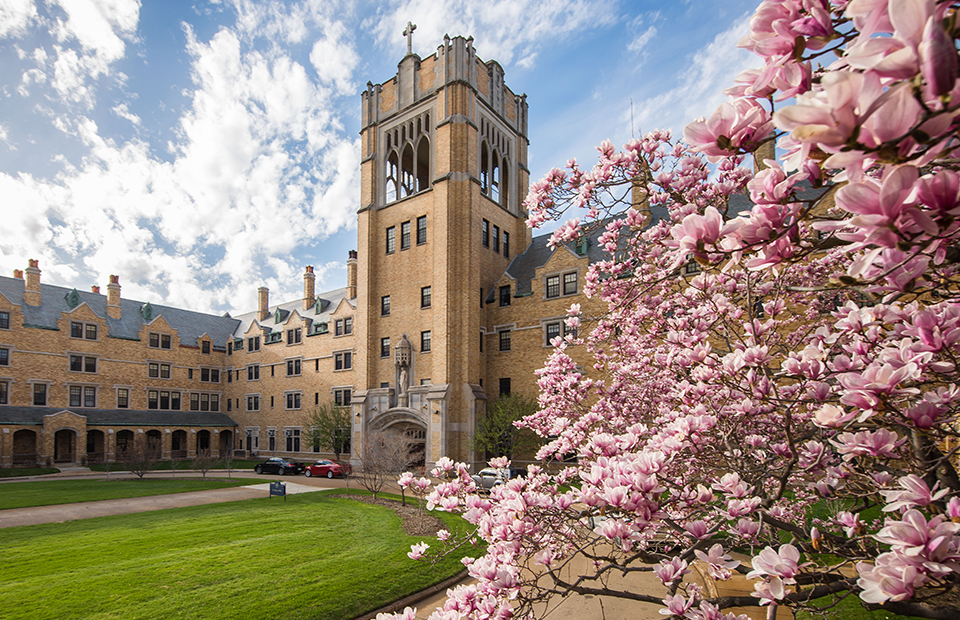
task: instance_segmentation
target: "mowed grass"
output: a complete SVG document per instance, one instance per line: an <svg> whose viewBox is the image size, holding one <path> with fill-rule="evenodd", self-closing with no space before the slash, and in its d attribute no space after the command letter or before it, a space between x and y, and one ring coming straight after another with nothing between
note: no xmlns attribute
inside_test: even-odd
<svg viewBox="0 0 960 620"><path fill-rule="evenodd" d="M135 479L93 480L56 480L0 483L0 510L5 509L31 507L113 499L119 499L233 487L254 484L250 479L206 479L192 478L170 479Z"/></svg>
<svg viewBox="0 0 960 620"><path fill-rule="evenodd" d="M263 499L0 530L0 545L5 560L0 566L0 616L9 613L20 620L191 618L195 619L348 620L460 572L459 556L449 557L437 565L410 560L405 553L422 538L404 535L400 519L393 510L348 499L331 498L321 492L269 499ZM456 516L440 514L452 531L469 525Z"/></svg>

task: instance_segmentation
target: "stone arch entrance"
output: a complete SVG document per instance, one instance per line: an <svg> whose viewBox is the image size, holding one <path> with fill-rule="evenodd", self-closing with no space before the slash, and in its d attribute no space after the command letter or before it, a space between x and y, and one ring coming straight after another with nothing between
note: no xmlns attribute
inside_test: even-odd
<svg viewBox="0 0 960 620"><path fill-rule="evenodd" d="M54 462L59 463L71 463L75 462L76 454L76 431L72 429L62 429L55 432L54 437Z"/></svg>
<svg viewBox="0 0 960 620"><path fill-rule="evenodd" d="M101 463L105 461L105 440L103 431L97 430L88 430L86 437L86 457L88 463Z"/></svg>
<svg viewBox="0 0 960 620"><path fill-rule="evenodd" d="M134 448L134 433L129 430L121 430L116 433L116 448L115 453L118 460L130 454Z"/></svg>
<svg viewBox="0 0 960 620"><path fill-rule="evenodd" d="M211 448L211 442L210 431L206 430L202 430L197 432L197 444L196 448L198 454L203 451L209 451Z"/></svg>
<svg viewBox="0 0 960 620"><path fill-rule="evenodd" d="M234 440L232 431L226 430L222 430L219 435L219 453L221 458L232 452L234 448L233 443Z"/></svg>
<svg viewBox="0 0 960 620"><path fill-rule="evenodd" d="M369 428L376 432L382 432L389 436L402 436L409 446L409 467L421 467L425 466L426 446L426 424L415 409L403 408L394 408L386 412L372 421Z"/></svg>
<svg viewBox="0 0 960 620"><path fill-rule="evenodd" d="M13 465L34 465L37 461L37 436L34 431L24 429L14 432L13 437Z"/></svg>
<svg viewBox="0 0 960 620"><path fill-rule="evenodd" d="M171 436L171 459L184 459L188 456L187 433L183 430L174 430Z"/></svg>
<svg viewBox="0 0 960 620"><path fill-rule="evenodd" d="M145 448L147 453L151 458L158 459L162 458L162 433L158 430L149 430L146 434L146 446Z"/></svg>

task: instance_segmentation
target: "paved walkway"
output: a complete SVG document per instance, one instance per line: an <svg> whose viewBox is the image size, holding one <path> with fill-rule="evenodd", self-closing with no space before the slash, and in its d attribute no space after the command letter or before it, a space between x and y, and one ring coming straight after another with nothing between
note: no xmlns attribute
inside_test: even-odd
<svg viewBox="0 0 960 620"><path fill-rule="evenodd" d="M164 495L27 508L0 510L0 528L43 523L55 523L81 519L259 498L269 496L269 481L278 480L286 483L288 495L351 486L350 480L296 477L258 476L252 472L234 470L232 477L251 477L251 484L247 486ZM641 620L653 620L661 618L659 605L633 602L615 598L572 595L562 598L557 597L537 610L547 619L608 620L626 618ZM417 619L425 619L445 602L447 587L455 587L456 583L447 583L440 587L430 588L401 602L398 611L407 606L418 608ZM748 595L753 587L739 575L727 582L717 583L698 570L690 574L694 581L703 585L709 596L726 595ZM611 587L622 587L653 594L665 593L665 589L652 571L611 578ZM27 480L113 478L130 477L129 472L97 473L83 467L53 475L0 480L0 488L3 483ZM745 613L752 620L767 620L767 608L753 607L726 611ZM151 472L147 478L170 478L171 472ZM576 562L564 569L568 578L581 567ZM200 472L178 471L177 477L201 477ZM779 610L776 620L792 618L788 610ZM207 476L221 476L225 471L208 472ZM471 583L471 578L465 577L461 583ZM375 618L376 612L364 618Z"/></svg>

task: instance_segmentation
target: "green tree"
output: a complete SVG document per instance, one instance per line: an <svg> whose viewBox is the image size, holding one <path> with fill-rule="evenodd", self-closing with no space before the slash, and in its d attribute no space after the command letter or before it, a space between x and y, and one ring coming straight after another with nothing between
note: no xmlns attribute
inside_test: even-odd
<svg viewBox="0 0 960 620"><path fill-rule="evenodd" d="M485 414L478 419L474 433L470 438L470 448L475 451L484 452L491 457L506 456L510 458L533 451L539 447L538 437L529 430L518 428L514 423L526 416L534 413L539 409L536 400L514 393L502 395L495 401L488 405Z"/></svg>
<svg viewBox="0 0 960 620"><path fill-rule="evenodd" d="M341 454L350 452L350 431L351 423L349 407L339 406L334 403L326 403L314 407L308 420L309 432L309 438L312 445L319 446L320 449L334 453L336 460L340 459Z"/></svg>

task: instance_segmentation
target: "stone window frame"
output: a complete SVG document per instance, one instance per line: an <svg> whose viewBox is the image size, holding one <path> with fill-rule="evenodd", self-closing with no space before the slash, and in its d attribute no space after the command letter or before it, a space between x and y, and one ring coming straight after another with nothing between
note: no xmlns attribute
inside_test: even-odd
<svg viewBox="0 0 960 620"><path fill-rule="evenodd" d="M381 337L380 342L380 358L383 359L390 357L391 346L390 341L390 337Z"/></svg>
<svg viewBox="0 0 960 620"><path fill-rule="evenodd" d="M285 359L286 377L297 377L302 375L302 367L303 357L296 357L294 358L289 358Z"/></svg>
<svg viewBox="0 0 960 620"><path fill-rule="evenodd" d="M9 378L3 376L0 380L0 405L7 405L10 401L10 397L11 385L14 381Z"/></svg>
<svg viewBox="0 0 960 620"><path fill-rule="evenodd" d="M345 407L350 405L352 401L353 387L352 385L350 386L335 386L330 389L333 396L333 401L335 405Z"/></svg>
<svg viewBox="0 0 960 620"><path fill-rule="evenodd" d="M377 200L380 204L389 205L432 189L432 177L435 166L435 154L432 146L435 141L435 124L431 121L436 118L436 101L432 100L417 106L378 128L378 160L383 163L378 168L378 193Z"/></svg>
<svg viewBox="0 0 960 620"><path fill-rule="evenodd" d="M13 346L1 343L0 344L0 367L9 367L12 365L11 361L13 354L15 350Z"/></svg>
<svg viewBox="0 0 960 620"><path fill-rule="evenodd" d="M183 397L182 390L176 389L152 387L146 387L147 397L147 410L170 411L183 411ZM163 392L167 394L168 402L168 407L161 407L161 400ZM151 393L157 393L156 404L155 408L150 406L151 399ZM174 400L176 399L177 407L173 407Z"/></svg>
<svg viewBox="0 0 960 620"><path fill-rule="evenodd" d="M78 340L97 341L99 340L100 328L99 324L93 322L77 321L70 320L70 338ZM79 327L79 335L74 335L74 331L75 327ZM93 333L93 337L88 336L92 327Z"/></svg>
<svg viewBox="0 0 960 620"><path fill-rule="evenodd" d="M428 353L432 351L432 335L431 330L425 330L421 332L421 336L420 353Z"/></svg>
<svg viewBox="0 0 960 620"><path fill-rule="evenodd" d="M201 353L207 355L211 354L211 342L208 340L202 340L200 344L201 344Z"/></svg>
<svg viewBox="0 0 960 620"><path fill-rule="evenodd" d="M245 411L252 412L256 412L260 411L260 393L249 393L245 395Z"/></svg>
<svg viewBox="0 0 960 620"><path fill-rule="evenodd" d="M99 374L100 362L100 356L96 354L89 354L81 352L71 351L67 351L68 363L68 372L77 372L89 375L92 374ZM74 358L79 358L81 361L81 369L74 369L73 366ZM89 371L89 360L93 360L94 369Z"/></svg>
<svg viewBox="0 0 960 620"><path fill-rule="evenodd" d="M130 397L134 387L125 385L123 386L114 386L116 407L118 409L130 409ZM121 391L125 392L124 396L126 405L121 405Z"/></svg>
<svg viewBox="0 0 960 620"><path fill-rule="evenodd" d="M545 300L552 300L576 296L580 294L580 268L576 269L568 269L555 271L543 274L542 279L542 287L543 285L542 298ZM574 283L577 289L573 292L567 292L568 276L574 276ZM556 294L550 294L550 280L556 278Z"/></svg>
<svg viewBox="0 0 960 620"><path fill-rule="evenodd" d="M511 199L511 182L516 176L514 153L519 152L517 139L503 123L481 112L478 130L478 139L479 145L476 152L478 173L481 194L509 212L515 213L515 201Z"/></svg>
<svg viewBox="0 0 960 620"><path fill-rule="evenodd" d="M303 390L290 390L284 392L285 410L302 410Z"/></svg>
<svg viewBox="0 0 960 620"><path fill-rule="evenodd" d="M173 365L168 362L164 362L156 360L147 360L146 363L148 367L148 379L159 379L168 380L172 378L172 371ZM165 368L166 370L166 376L162 375ZM156 374L152 374L155 366L156 370Z"/></svg>
<svg viewBox="0 0 960 620"><path fill-rule="evenodd" d="M97 408L98 399L99 385L95 384L71 382L67 384L67 406L73 408ZM77 389L77 405L73 401L73 391ZM92 404L88 404L88 395L92 391Z"/></svg>
<svg viewBox="0 0 960 620"><path fill-rule="evenodd" d="M498 337L498 352L507 352L512 350L512 332L516 330L516 323L496 326L494 330Z"/></svg>
<svg viewBox="0 0 960 620"><path fill-rule="evenodd" d="M261 340L259 335L253 336L247 338L248 343L247 349L248 353L259 352L261 344Z"/></svg>
<svg viewBox="0 0 960 620"><path fill-rule="evenodd" d="M205 383L220 383L220 373L221 369L216 367L200 367L200 382ZM204 376L204 371L208 371L208 377L205 381ZM216 380L214 380L214 374L216 374Z"/></svg>
<svg viewBox="0 0 960 620"><path fill-rule="evenodd" d="M334 361L334 372L343 372L352 370L352 357L353 349L347 350L336 351L333 353ZM340 364L340 368L336 367Z"/></svg>
<svg viewBox="0 0 960 620"><path fill-rule="evenodd" d="M150 348L164 350L172 350L172 335L159 332L149 332L148 337L148 347ZM155 336L156 338L156 344L153 343Z"/></svg>
<svg viewBox="0 0 960 620"><path fill-rule="evenodd" d="M260 363L255 363L246 365L247 375L247 380L248 382L260 380Z"/></svg>
<svg viewBox="0 0 960 620"><path fill-rule="evenodd" d="M30 401L33 406L48 406L50 401L50 388L53 384L53 381L47 380L32 379L27 382L30 387ZM37 398L38 392L37 388L42 388L43 399L43 403L38 403Z"/></svg>
<svg viewBox="0 0 960 620"><path fill-rule="evenodd" d="M390 255L395 253L396 249L396 226L391 226L386 228L385 235L385 254Z"/></svg>
<svg viewBox="0 0 960 620"><path fill-rule="evenodd" d="M286 330L287 336L287 346L296 345L302 344L302 327L294 327Z"/></svg>
<svg viewBox="0 0 960 620"><path fill-rule="evenodd" d="M10 312L5 310L0 311L0 330L6 330L10 329Z"/></svg>
<svg viewBox="0 0 960 620"><path fill-rule="evenodd" d="M303 436L302 431L302 427L297 426L295 427L283 427L285 443L285 452L294 452L298 453L302 451L302 442Z"/></svg>

